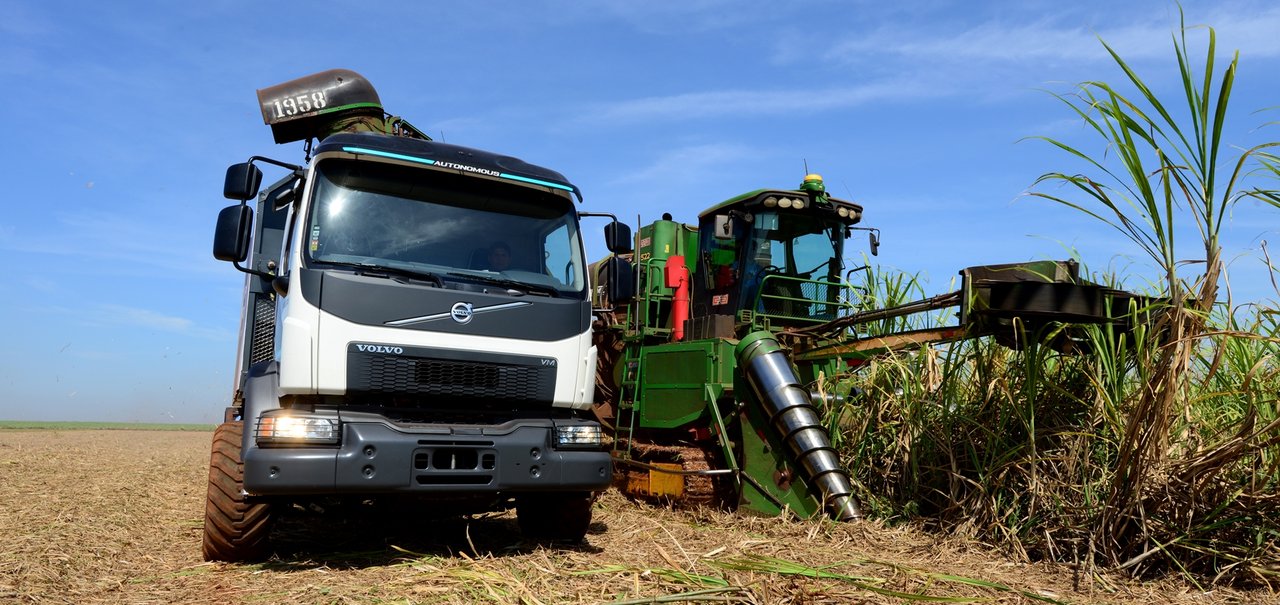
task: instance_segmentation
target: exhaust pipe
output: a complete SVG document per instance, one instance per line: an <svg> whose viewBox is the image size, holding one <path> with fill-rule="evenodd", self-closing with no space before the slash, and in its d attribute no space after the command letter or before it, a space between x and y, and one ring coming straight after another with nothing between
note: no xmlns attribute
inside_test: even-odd
<svg viewBox="0 0 1280 605"><path fill-rule="evenodd" d="M822 494L823 505L834 519L841 521L857 520L864 517L846 471L841 467L834 449L811 401L810 393L799 385L786 354L770 332L758 331L746 336L736 347L737 360L751 388L770 418L770 422L787 445L793 460L804 472L810 484Z"/></svg>

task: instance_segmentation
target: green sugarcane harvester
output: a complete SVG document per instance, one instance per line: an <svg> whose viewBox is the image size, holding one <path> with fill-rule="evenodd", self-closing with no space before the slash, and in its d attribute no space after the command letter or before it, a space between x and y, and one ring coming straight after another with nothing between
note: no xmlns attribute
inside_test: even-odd
<svg viewBox="0 0 1280 605"><path fill-rule="evenodd" d="M961 271L961 290L890 308L864 309L848 279L858 269L844 270L844 242L856 230L868 232L872 254L878 253L879 231L859 226L863 207L828 195L820 175L809 174L797 190L756 190L730 199L701 213L697 226L673 222L669 216L639 228L631 268L634 291L598 291L595 335L599 354L594 412L614 436L615 484L629 496L686 504L723 506L774 515L787 511L806 517L825 513L840 521L863 516L855 491L820 419L819 407L846 404L845 398L823 387L830 379L886 352L988 335L1009 346L1052 335L1048 344L1063 350L1080 346L1077 334L1052 328L1062 323L1112 323L1118 331L1130 329L1126 312L1139 297L1082 280L1074 261L1048 261L971 267ZM959 306L958 325L872 336L859 334L859 326L915 313ZM597 273L616 272L619 263L613 255L598 265Z"/></svg>

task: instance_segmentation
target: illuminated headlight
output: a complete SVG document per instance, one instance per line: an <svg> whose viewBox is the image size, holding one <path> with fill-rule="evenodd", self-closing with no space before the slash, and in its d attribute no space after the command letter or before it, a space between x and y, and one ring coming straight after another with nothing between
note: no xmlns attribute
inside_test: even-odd
<svg viewBox="0 0 1280 605"><path fill-rule="evenodd" d="M556 426L556 446L563 448L598 448L603 446L603 435L600 425L596 424L573 424Z"/></svg>
<svg viewBox="0 0 1280 605"><path fill-rule="evenodd" d="M842 218L847 218L849 215L849 210L844 207L838 207L837 214Z"/></svg>
<svg viewBox="0 0 1280 605"><path fill-rule="evenodd" d="M778 201L776 197L772 197L764 198L763 205L768 208L772 208L778 205Z"/></svg>
<svg viewBox="0 0 1280 605"><path fill-rule="evenodd" d="M783 198L778 202L778 206L785 209L787 208L791 208L793 203L792 199L788 198Z"/></svg>
<svg viewBox="0 0 1280 605"><path fill-rule="evenodd" d="M303 415L273 415L267 414L259 418L257 428L256 437L258 444L338 444L340 435L336 419Z"/></svg>

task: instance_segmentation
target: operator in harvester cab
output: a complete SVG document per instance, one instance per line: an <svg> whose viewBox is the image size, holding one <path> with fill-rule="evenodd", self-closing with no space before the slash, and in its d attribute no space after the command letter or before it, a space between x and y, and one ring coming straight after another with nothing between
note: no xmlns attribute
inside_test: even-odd
<svg viewBox="0 0 1280 605"><path fill-rule="evenodd" d="M752 308L756 301L765 277L770 273L769 268L773 268L775 272L779 270L773 265L772 241L762 238L748 245L751 260L744 264L744 271L742 292L743 308ZM754 310L758 312L765 311L764 307L765 301L760 299L758 306Z"/></svg>
<svg viewBox="0 0 1280 605"><path fill-rule="evenodd" d="M501 272L510 268L511 262L511 250L509 245L502 241L495 241L488 247L487 262L487 269L496 272Z"/></svg>

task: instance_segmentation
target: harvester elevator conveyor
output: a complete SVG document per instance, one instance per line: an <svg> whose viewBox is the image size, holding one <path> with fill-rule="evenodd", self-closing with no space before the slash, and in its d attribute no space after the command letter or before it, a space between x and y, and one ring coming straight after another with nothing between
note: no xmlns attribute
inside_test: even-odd
<svg viewBox="0 0 1280 605"><path fill-rule="evenodd" d="M814 361L836 357L854 360L865 360L887 352L919 346L993 335L1003 344L1017 346L1027 338L1042 333L1043 328L1056 323L1089 324L1111 323L1117 330L1128 331L1133 328L1132 311L1145 309L1152 299L1097 284L1080 278L1076 261L1068 260L977 266L961 270L962 286L960 290L886 308L866 310L819 325L782 333L800 336L834 336L855 326L951 307L960 307L958 325L904 331L857 338L853 340L793 352L794 361ZM1056 333L1056 345L1070 347L1073 334Z"/></svg>

